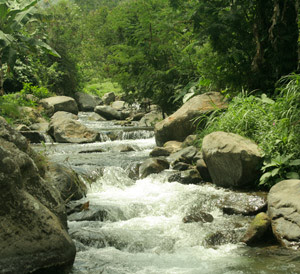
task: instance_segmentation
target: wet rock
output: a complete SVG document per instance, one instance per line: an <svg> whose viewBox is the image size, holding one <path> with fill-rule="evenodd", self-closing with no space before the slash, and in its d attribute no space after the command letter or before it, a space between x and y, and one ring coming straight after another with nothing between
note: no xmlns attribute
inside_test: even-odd
<svg viewBox="0 0 300 274"><path fill-rule="evenodd" d="M181 162L177 162L177 164L176 162L172 168L175 170L182 171L189 169L193 168L192 167L192 166L186 163Z"/></svg>
<svg viewBox="0 0 300 274"><path fill-rule="evenodd" d="M214 132L204 137L202 148L203 158L208 168L213 183L219 186L228 187L245 188L249 188L254 186L255 181L259 178L262 161L262 155L257 145L253 142L236 134L221 132Z"/></svg>
<svg viewBox="0 0 300 274"><path fill-rule="evenodd" d="M127 173L129 178L133 180L137 180L139 177L139 168L141 164L139 163L133 163L133 164L127 167L126 169L126 173Z"/></svg>
<svg viewBox="0 0 300 274"><path fill-rule="evenodd" d="M98 139L98 134L95 132L89 129L78 121L71 119L67 118L65 119L52 119L51 123L49 125L48 133L56 142L63 143L89 143L94 142Z"/></svg>
<svg viewBox="0 0 300 274"><path fill-rule="evenodd" d="M135 151L135 150L131 145L123 144L119 144L121 145L116 145L112 147L112 151L122 152L126 152Z"/></svg>
<svg viewBox="0 0 300 274"><path fill-rule="evenodd" d="M30 157L31 150L27 143L25 138L19 133L15 131L0 118L0 217L0 271L3 273L30 273L36 271L45 271L51 268L56 273L65 271L72 266L75 256L75 247L66 230L66 217L64 205L59 193L55 188L52 181L47 181L42 178L36 165L35 160Z"/></svg>
<svg viewBox="0 0 300 274"><path fill-rule="evenodd" d="M144 178L153 173L159 173L165 169L167 169L169 168L169 164L167 160L162 158L150 158L143 162L139 168L139 170L140 178Z"/></svg>
<svg viewBox="0 0 300 274"><path fill-rule="evenodd" d="M189 146L195 146L195 144L197 140L197 135L190 135L186 137L182 144L182 148L185 148Z"/></svg>
<svg viewBox="0 0 300 274"><path fill-rule="evenodd" d="M169 141L167 142L162 146L170 152L170 154L175 153L180 150L182 149L182 142L174 141Z"/></svg>
<svg viewBox="0 0 300 274"><path fill-rule="evenodd" d="M114 102L116 97L114 92L109 92L105 94L104 94L102 98L102 100L105 105L109 105L113 102Z"/></svg>
<svg viewBox="0 0 300 274"><path fill-rule="evenodd" d="M121 112L120 112L109 106L97 106L96 108L95 106L94 112L95 112L100 115L104 117L105 119L110 120L121 120Z"/></svg>
<svg viewBox="0 0 300 274"><path fill-rule="evenodd" d="M271 219L271 224L273 233L276 238L282 246L293 249L300 249L300 198L300 180L285 180L278 183L271 188L268 197L268 214Z"/></svg>
<svg viewBox="0 0 300 274"><path fill-rule="evenodd" d="M242 242L246 243L248 245L255 245L260 243L264 243L266 242L266 238L265 234L270 228L271 221L267 214L263 212L257 214L247 230L247 231L242 240Z"/></svg>
<svg viewBox="0 0 300 274"><path fill-rule="evenodd" d="M139 122L139 126L142 127L152 127L157 123L163 119L162 113L160 112L155 111L151 111L143 116Z"/></svg>
<svg viewBox="0 0 300 274"><path fill-rule="evenodd" d="M170 153L166 148L160 147L156 147L150 152L150 156L153 157L168 156L170 155Z"/></svg>
<svg viewBox="0 0 300 274"><path fill-rule="evenodd" d="M76 94L75 92L75 100L77 101L78 107L80 111L93 111L95 107L102 104L102 100L97 96L96 96L81 92L77 92Z"/></svg>
<svg viewBox="0 0 300 274"><path fill-rule="evenodd" d="M138 113L137 113L132 116L132 120L135 121L139 121L144 117L145 113L140 112Z"/></svg>
<svg viewBox="0 0 300 274"><path fill-rule="evenodd" d="M193 146L189 146L174 153L169 156L168 159L172 164L173 165L178 162L184 162L182 163L192 164L194 157L197 154L198 150Z"/></svg>
<svg viewBox="0 0 300 274"><path fill-rule="evenodd" d="M70 119L77 120L78 118L78 116L72 113L64 111L58 111L52 115L51 120L55 120Z"/></svg>
<svg viewBox="0 0 300 274"><path fill-rule="evenodd" d="M40 103L49 113L53 110L53 114L54 113L58 111L64 111L72 113L77 115L78 113L78 109L76 101L73 98L65 96L54 96L56 97L51 97L44 99L41 100Z"/></svg>
<svg viewBox="0 0 300 274"><path fill-rule="evenodd" d="M61 164L55 163L49 163L47 178L53 182L56 189L60 192L62 199L66 202L73 200L78 200L84 197L87 192L87 188L85 184L71 168Z"/></svg>
<svg viewBox="0 0 300 274"><path fill-rule="evenodd" d="M201 176L205 182L212 182L212 180L208 169L206 165L206 164L203 159L198 159L196 163L196 167Z"/></svg>
<svg viewBox="0 0 300 274"><path fill-rule="evenodd" d="M238 233L234 230L231 230L227 231L220 231L214 232L210 234L205 238L205 242L207 246L217 246L226 244L233 243L233 244L238 242Z"/></svg>
<svg viewBox="0 0 300 274"><path fill-rule="evenodd" d="M131 112L132 111L128 110L124 109L126 110L121 110L121 112L120 116L122 120L130 119L128 118L131 116Z"/></svg>
<svg viewBox="0 0 300 274"><path fill-rule="evenodd" d="M258 214L259 212L266 211L267 205L266 197L263 195L259 195L244 193L233 192L227 195L226 195L219 201L219 205L225 214L231 215L236 214L240 214L246 216L252 216Z"/></svg>
<svg viewBox="0 0 300 274"><path fill-rule="evenodd" d="M101 148L94 148L92 149L82 150L78 152L79 154L90 153L101 153L105 151Z"/></svg>
<svg viewBox="0 0 300 274"><path fill-rule="evenodd" d="M166 142L170 140L184 141L185 138L196 130L197 124L193 122L193 119L203 114L213 111L216 107L221 108L226 108L227 106L222 95L216 92L211 92L195 96L186 102L183 106L170 116L155 125L155 136L156 142L158 146L162 146Z"/></svg>
<svg viewBox="0 0 300 274"><path fill-rule="evenodd" d="M196 169L189 169L184 171L183 171L172 174L168 179L169 182L173 182L175 181L184 184L197 184L202 182L202 179L199 173Z"/></svg>
<svg viewBox="0 0 300 274"><path fill-rule="evenodd" d="M100 115L96 113L91 114L88 118L88 120L93 121L106 121L106 119Z"/></svg>
<svg viewBox="0 0 300 274"><path fill-rule="evenodd" d="M37 131L20 131L21 134L31 143L40 143L45 142L45 136L41 133Z"/></svg>
<svg viewBox="0 0 300 274"><path fill-rule="evenodd" d="M209 222L213 222L214 219L212 215L208 213L202 212L198 212L193 214L185 216L183 219L184 224L185 223L198 222L206 223Z"/></svg>

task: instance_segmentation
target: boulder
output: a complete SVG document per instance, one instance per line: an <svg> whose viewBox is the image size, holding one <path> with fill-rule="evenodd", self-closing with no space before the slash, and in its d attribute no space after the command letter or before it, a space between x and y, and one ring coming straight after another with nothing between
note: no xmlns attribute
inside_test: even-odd
<svg viewBox="0 0 300 274"><path fill-rule="evenodd" d="M213 222L214 219L212 215L208 213L200 211L201 212L196 212L193 214L188 215L183 218L183 222L185 223L200 222L205 223L209 222L209 223Z"/></svg>
<svg viewBox="0 0 300 274"><path fill-rule="evenodd" d="M124 110L126 107L126 102L124 101L114 101L113 103L112 101L111 107L119 111Z"/></svg>
<svg viewBox="0 0 300 274"><path fill-rule="evenodd" d="M254 245L260 243L265 243L266 239L265 235L268 231L270 228L271 221L267 214L263 212L262 212L258 214L257 214L247 230L242 240L242 242L246 243L248 245Z"/></svg>
<svg viewBox="0 0 300 274"><path fill-rule="evenodd" d="M57 273L62 273L68 270L72 265L76 254L75 246L68 234L66 228L67 227L66 218L65 207L59 193L55 188L52 181L47 181L41 176L37 167L36 159L30 157L31 149L23 136L11 128L0 117L0 217L0 273L18 273L45 272L50 271Z"/></svg>
<svg viewBox="0 0 300 274"><path fill-rule="evenodd" d="M165 156L169 156L170 154L170 153L166 148L160 147L156 147L150 152L150 156L153 157Z"/></svg>
<svg viewBox="0 0 300 274"><path fill-rule="evenodd" d="M193 169L188 169L183 171L172 174L168 179L169 182L178 182L184 184L198 184L202 182L202 179L199 173L196 169L192 168Z"/></svg>
<svg viewBox="0 0 300 274"><path fill-rule="evenodd" d="M182 162L178 162L174 164L172 168L175 170L182 171L187 170L192 168L193 167L189 164Z"/></svg>
<svg viewBox="0 0 300 274"><path fill-rule="evenodd" d="M77 92L76 94L75 92L75 100L77 101L78 107L80 111L93 111L95 107L102 104L102 99L97 96L96 96L81 92Z"/></svg>
<svg viewBox="0 0 300 274"><path fill-rule="evenodd" d="M138 112L138 113L133 114L132 119L132 121L139 121L144 117L145 113L142 112Z"/></svg>
<svg viewBox="0 0 300 274"><path fill-rule="evenodd" d="M162 112L152 111L143 116L139 122L139 124L138 125L142 127L152 127L157 123L163 119ZM162 143L161 146L163 145Z"/></svg>
<svg viewBox="0 0 300 274"><path fill-rule="evenodd" d="M197 127L197 123L194 123L194 119L201 115L206 114L218 108L226 108L228 104L224 101L224 97L220 93L214 92L210 92L204 94L195 96L186 102L183 106L170 116L155 125L155 136L156 142L158 146L162 146L166 142L170 140L176 140L182 142L188 135L193 134Z"/></svg>
<svg viewBox="0 0 300 274"><path fill-rule="evenodd" d="M88 118L88 120L93 121L106 121L106 119L100 115L96 113L92 113Z"/></svg>
<svg viewBox="0 0 300 274"><path fill-rule="evenodd" d="M61 164L62 163L50 163L48 167L49 172L47 174L47 180L52 181L55 187L60 193L62 198L66 203L73 200L78 200L86 196L87 188L85 184L71 168Z"/></svg>
<svg viewBox="0 0 300 274"><path fill-rule="evenodd" d="M140 178L144 178L153 173L159 173L165 169L169 169L169 165L168 161L162 158L150 158L143 162L139 168L139 170Z"/></svg>
<svg viewBox="0 0 300 274"><path fill-rule="evenodd" d="M180 150L182 149L182 142L174 141L169 141L167 142L162 146L170 152L170 154L175 153Z"/></svg>
<svg viewBox="0 0 300 274"><path fill-rule="evenodd" d="M95 106L94 112L95 112L100 115L104 117L105 119L110 120L121 120L121 112L120 112L113 108L109 106L97 106L96 108Z"/></svg>
<svg viewBox="0 0 300 274"><path fill-rule="evenodd" d="M20 111L23 115L24 118L22 119L25 119L27 124L29 124L41 122L46 122L44 118L42 116L40 112L35 108L23 106L24 107L20 107Z"/></svg>
<svg viewBox="0 0 300 274"><path fill-rule="evenodd" d="M178 162L183 162L188 164L192 164L194 157L197 154L198 150L193 146L189 146L174 153L169 156L168 159L172 164L173 165Z"/></svg>
<svg viewBox="0 0 300 274"><path fill-rule="evenodd" d="M52 116L55 112L60 111L64 111L72 113L77 115L78 113L78 109L76 101L73 98L65 96L53 96L55 97L51 97L44 99L41 100L40 103L45 109L48 113L48 116L52 111L52 115L49 116Z"/></svg>
<svg viewBox="0 0 300 274"><path fill-rule="evenodd" d="M49 124L48 122L43 122L45 123L37 123L30 125L30 130L42 132L46 132L48 130Z"/></svg>
<svg viewBox="0 0 300 274"><path fill-rule="evenodd" d="M105 105L109 105L113 102L114 102L116 97L114 92L109 92L105 94L104 94L102 98L102 100Z"/></svg>
<svg viewBox="0 0 300 274"><path fill-rule="evenodd" d="M255 182L260 176L260 169L262 162L262 155L257 145L253 142L236 134L221 132L214 132L204 137L202 148L203 158L206 164L213 183L219 186L227 187L246 188L253 187Z"/></svg>
<svg viewBox="0 0 300 274"><path fill-rule="evenodd" d="M184 148L190 146L195 146L195 144L197 140L197 135L190 135L186 137L182 144L182 148Z"/></svg>
<svg viewBox="0 0 300 274"><path fill-rule="evenodd" d="M285 180L278 183L271 188L268 197L268 216L270 217L273 234L282 246L293 249L300 249L300 184L300 180Z"/></svg>
<svg viewBox="0 0 300 274"><path fill-rule="evenodd" d="M98 137L98 133L95 132L89 129L78 121L68 118L64 118L66 119L52 119L51 123L49 125L48 132L51 137L57 142L62 143L89 143L94 142L96 141Z"/></svg>
<svg viewBox="0 0 300 274"><path fill-rule="evenodd" d="M66 119L67 118L77 120L78 118L78 116L72 113L64 111L58 111L56 112L52 115L51 120L57 119L58 120Z"/></svg>

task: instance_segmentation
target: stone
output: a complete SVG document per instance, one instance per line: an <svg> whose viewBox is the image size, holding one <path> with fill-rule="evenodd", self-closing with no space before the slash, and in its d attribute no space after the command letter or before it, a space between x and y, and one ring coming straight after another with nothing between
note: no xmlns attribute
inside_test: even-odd
<svg viewBox="0 0 300 274"><path fill-rule="evenodd" d="M143 116L139 122L138 126L139 125L141 127L152 127L157 123L163 119L162 113L160 112L155 111L151 111ZM159 145L162 146L163 144Z"/></svg>
<svg viewBox="0 0 300 274"><path fill-rule="evenodd" d="M182 162L177 162L172 168L175 170L182 171L187 170L192 168L192 166L186 163Z"/></svg>
<svg viewBox="0 0 300 274"><path fill-rule="evenodd" d="M45 138L45 136L41 133L37 131L33 131L31 130L29 131L20 131L21 134L31 143L41 143L46 141Z"/></svg>
<svg viewBox="0 0 300 274"><path fill-rule="evenodd" d="M200 174L200 175L205 182L212 182L212 180L208 169L206 165L206 164L203 159L198 159L196 163L196 167L198 171Z"/></svg>
<svg viewBox="0 0 300 274"><path fill-rule="evenodd" d="M299 250L300 246L300 180L284 180L274 185L270 190L268 196L268 216L270 217L273 234L281 245L287 248Z"/></svg>
<svg viewBox="0 0 300 274"><path fill-rule="evenodd" d="M237 214L235 215L253 216L259 213L267 210L267 201L265 193L251 193L235 192L231 192L231 193L222 197L218 202L218 206L222 209L223 213L230 215Z"/></svg>
<svg viewBox="0 0 300 274"><path fill-rule="evenodd" d="M52 181L55 187L60 193L62 198L66 203L73 200L78 200L84 197L87 192L87 188L85 184L71 168L61 164L62 163L58 163L50 162L48 168L47 177L49 181Z"/></svg>
<svg viewBox="0 0 300 274"><path fill-rule="evenodd" d="M197 135L190 135L186 137L182 144L182 148L184 148L190 146L195 146L195 144L197 140Z"/></svg>
<svg viewBox="0 0 300 274"><path fill-rule="evenodd" d="M133 146L126 144L118 144L120 145L116 145L112 147L112 151L122 152L126 152L135 151L135 148L134 150Z"/></svg>
<svg viewBox="0 0 300 274"><path fill-rule="evenodd" d="M139 170L140 178L144 178L151 174L155 173L159 173L164 170L169 168L169 164L167 160L162 158L150 158L143 162L139 168Z"/></svg>
<svg viewBox="0 0 300 274"><path fill-rule="evenodd" d="M96 113L92 113L88 118L88 120L93 121L106 121L106 119L100 115Z"/></svg>
<svg viewBox="0 0 300 274"><path fill-rule="evenodd" d="M193 120L201 115L206 114L218 108L227 108L227 104L221 94L217 92L210 92L200 95L194 96L189 100L179 109L174 113L160 122L155 125L155 137L157 146L162 146L166 142L170 140L174 140L182 142L189 135L194 133L197 127L197 123Z"/></svg>
<svg viewBox="0 0 300 274"><path fill-rule="evenodd" d="M168 159L172 164L173 165L178 162L184 162L182 163L192 164L193 162L194 157L197 153L198 151L194 146L190 146L171 154L168 158Z"/></svg>
<svg viewBox="0 0 300 274"><path fill-rule="evenodd" d="M111 107L119 111L124 110L127 106L127 105L125 101L114 101L113 103L112 101Z"/></svg>
<svg viewBox="0 0 300 274"><path fill-rule="evenodd" d="M20 111L23 115L28 124L36 123L42 121L43 119L41 113L36 109L31 107L27 107L23 106L24 107L20 107Z"/></svg>
<svg viewBox="0 0 300 274"><path fill-rule="evenodd" d="M109 105L113 102L114 102L116 97L114 92L109 92L105 94L104 94L102 98L102 100L105 105Z"/></svg>
<svg viewBox="0 0 300 274"><path fill-rule="evenodd" d="M95 112L100 115L104 117L105 119L110 120L121 120L121 112L120 112L109 106L97 106L96 108L95 106L94 112Z"/></svg>
<svg viewBox="0 0 300 274"><path fill-rule="evenodd" d="M180 150L182 149L182 142L175 141L171 140L173 141L169 141L164 144L163 147L169 151L171 153L169 154L175 153Z"/></svg>
<svg viewBox="0 0 300 274"><path fill-rule="evenodd" d="M166 148L160 147L156 147L150 152L150 156L153 157L165 156L169 156L170 154L170 153Z"/></svg>
<svg viewBox="0 0 300 274"><path fill-rule="evenodd" d="M77 92L76 94L75 92L75 99L78 105L79 110L82 111L94 111L94 108L97 106L102 104L102 99L97 96L96 96L81 92Z"/></svg>
<svg viewBox="0 0 300 274"><path fill-rule="evenodd" d="M56 112L52 115L51 120L56 120L54 119L60 120L68 118L69 119L77 120L78 118L78 116L72 113L64 111L58 111Z"/></svg>
<svg viewBox="0 0 300 274"><path fill-rule="evenodd" d="M132 121L139 121L144 117L145 113L142 112L138 112L138 113L133 114L132 119Z"/></svg>
<svg viewBox="0 0 300 274"><path fill-rule="evenodd" d="M183 171L177 172L168 177L168 181L171 182L178 182L184 184L198 184L202 182L203 181L199 173L196 169L192 168L190 168L188 169Z"/></svg>
<svg viewBox="0 0 300 274"><path fill-rule="evenodd" d="M264 235L267 233L270 228L271 221L267 214L263 212L257 214L251 223L246 232L242 240L242 242L246 243L248 245L255 245L257 244L266 242L266 238L268 238Z"/></svg>
<svg viewBox="0 0 300 274"><path fill-rule="evenodd" d="M38 167L38 158L30 158L34 154L31 149L26 140L20 133L12 129L1 116L0 121L0 214L0 273L31 273L35 271L46 272L50 270L56 273L62 273L69 270L73 263L76 251L75 246L67 232L67 222L65 208L64 204L59 193L55 188L52 181L45 180L40 174Z"/></svg>
<svg viewBox="0 0 300 274"><path fill-rule="evenodd" d="M200 211L193 214L188 215L183 218L183 222L185 223L200 222L205 223L209 222L209 223L213 222L214 219L212 215L208 213Z"/></svg>
<svg viewBox="0 0 300 274"><path fill-rule="evenodd" d="M254 187L254 183L260 177L260 170L262 163L262 156L261 152L256 144L250 140L236 134L221 132L214 132L204 137L202 148L203 158L206 164L213 183L221 187L249 188Z"/></svg>
<svg viewBox="0 0 300 274"><path fill-rule="evenodd" d="M45 123L37 123L30 125L30 130L34 131L45 132L48 130L49 124L48 122L43 122Z"/></svg>
<svg viewBox="0 0 300 274"><path fill-rule="evenodd" d="M51 123L49 125L48 133L56 142L63 143L89 143L94 142L96 141L98 137L98 133L95 132L89 129L78 121L68 118L64 118L66 119L52 119Z"/></svg>
<svg viewBox="0 0 300 274"><path fill-rule="evenodd" d="M78 109L76 101L73 98L65 96L53 96L55 97L51 97L44 99L41 100L40 103L50 114L53 110L53 112L51 116L56 112L59 111L63 111L72 113L77 115L78 113Z"/></svg>

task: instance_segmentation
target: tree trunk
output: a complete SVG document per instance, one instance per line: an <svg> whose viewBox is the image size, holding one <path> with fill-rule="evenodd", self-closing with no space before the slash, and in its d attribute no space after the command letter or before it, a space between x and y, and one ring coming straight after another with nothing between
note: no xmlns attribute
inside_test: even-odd
<svg viewBox="0 0 300 274"><path fill-rule="evenodd" d="M289 74L297 69L298 61L298 0L256 0L256 12L253 30L253 33L256 44L256 53L253 59L252 66L253 77L252 88L256 88L264 90L264 91L273 90L275 83L281 76Z"/></svg>

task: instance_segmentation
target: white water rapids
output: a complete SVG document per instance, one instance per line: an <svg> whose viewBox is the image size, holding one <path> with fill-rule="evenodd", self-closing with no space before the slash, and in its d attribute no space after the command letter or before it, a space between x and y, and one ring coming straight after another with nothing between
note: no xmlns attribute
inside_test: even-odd
<svg viewBox="0 0 300 274"><path fill-rule="evenodd" d="M89 210L75 213L69 216L69 232L76 244L77 252L72 274L198 274L261 273L300 273L300 260L298 255L289 251L266 249L250 248L238 242L252 218L239 215L227 215L223 213L219 206L222 199L225 195L235 195L228 190L216 187L210 184L192 185L184 185L177 182L168 182L168 176L172 171L167 170L159 174L153 174L143 179L132 179L128 172L149 156L149 152L156 145L153 137L149 138L148 130L144 137L138 134L139 140L119 140L80 145L68 144L54 144L49 147L48 154L56 161L67 162L76 170L87 170L93 174L101 166L101 172L97 173L97 180L89 185L88 195L80 202L89 202ZM200 210L210 214L215 218L212 223L185 223L181 220L186 216ZM117 152L113 148L121 144L131 145L135 151L123 152ZM78 151L100 148L104 151L79 155ZM93 219L86 217L93 215ZM93 128L98 126L94 123Z"/></svg>

